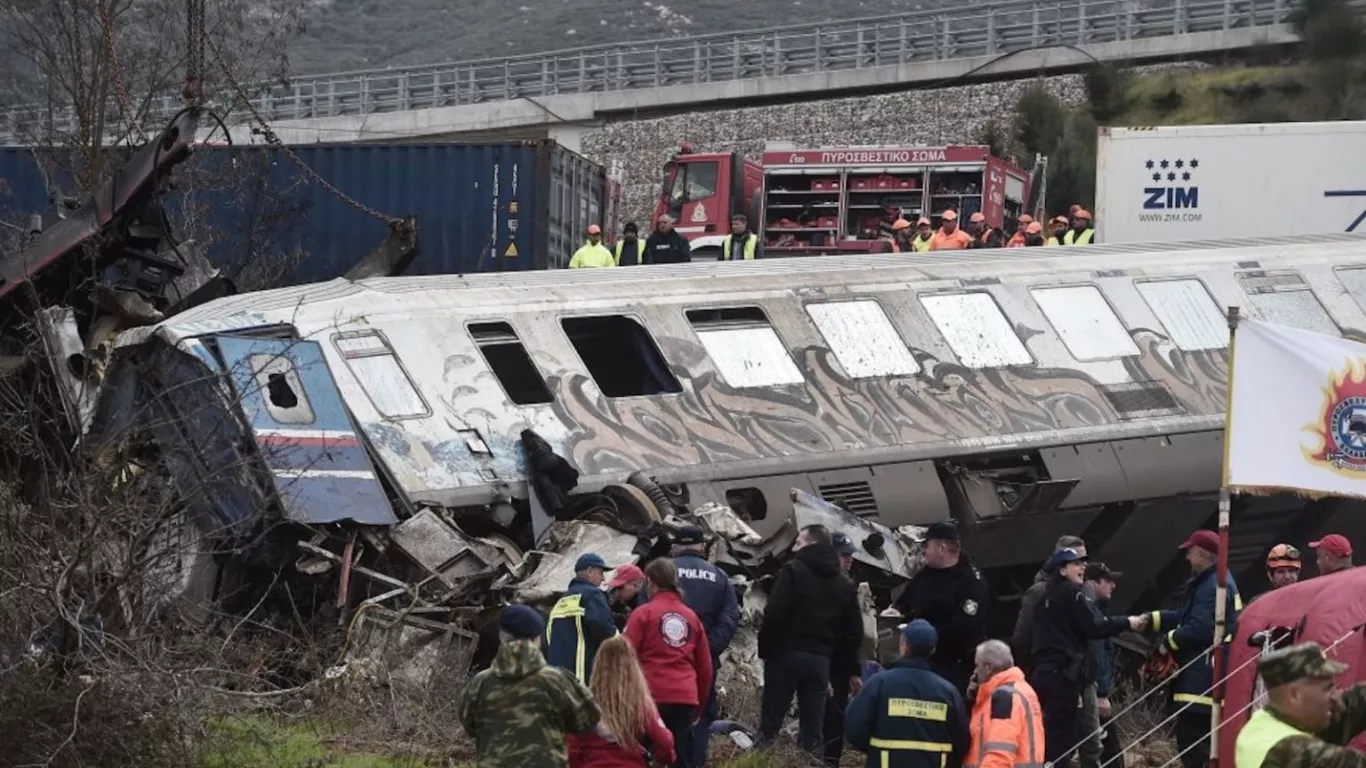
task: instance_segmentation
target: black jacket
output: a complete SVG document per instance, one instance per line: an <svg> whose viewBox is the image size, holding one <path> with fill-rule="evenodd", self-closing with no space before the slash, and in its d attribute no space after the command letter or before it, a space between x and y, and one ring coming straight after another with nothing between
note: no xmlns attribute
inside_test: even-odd
<svg viewBox="0 0 1366 768"><path fill-rule="evenodd" d="M933 625L938 634L937 649L932 661L943 676L961 692L965 690L973 671L975 647L986 638L986 617L990 599L985 581L966 556L961 556L957 565L944 569L924 568L908 583L895 606L908 620L921 618Z"/></svg>
<svg viewBox="0 0 1366 768"><path fill-rule="evenodd" d="M863 631L856 586L839 572L838 559L832 546L812 544L798 551L794 557L782 566L770 591L758 637L759 658L768 660L788 651L803 651L830 657L832 670L858 670L857 658Z"/></svg>
<svg viewBox="0 0 1366 768"><path fill-rule="evenodd" d="M1051 584L1034 617L1031 662L1033 669L1048 668L1062 670L1069 679L1081 684L1085 675L1090 641L1117 635L1129 627L1128 617L1110 617L1101 615L1079 585L1065 579L1060 579Z"/></svg>
<svg viewBox="0 0 1366 768"><path fill-rule="evenodd" d="M650 234L646 241L644 264L677 263L691 262L690 251L690 245L687 239L675 229L666 234L656 231Z"/></svg>
<svg viewBox="0 0 1366 768"><path fill-rule="evenodd" d="M1048 589L1054 575L1042 569L1036 574L1033 582L1022 595L1020 606L1010 643L1016 665L1025 671L1029 670L1033 638L1033 625L1036 610Z"/></svg>

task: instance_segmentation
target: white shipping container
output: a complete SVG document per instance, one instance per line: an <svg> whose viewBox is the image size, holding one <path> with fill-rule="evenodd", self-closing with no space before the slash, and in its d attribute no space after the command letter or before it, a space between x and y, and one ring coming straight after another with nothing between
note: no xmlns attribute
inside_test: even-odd
<svg viewBox="0 0 1366 768"><path fill-rule="evenodd" d="M1186 241L1286 235L1326 234L1366 230L1366 121L1141 128L1099 128L1097 152L1097 207L1095 218L1099 243Z"/></svg>

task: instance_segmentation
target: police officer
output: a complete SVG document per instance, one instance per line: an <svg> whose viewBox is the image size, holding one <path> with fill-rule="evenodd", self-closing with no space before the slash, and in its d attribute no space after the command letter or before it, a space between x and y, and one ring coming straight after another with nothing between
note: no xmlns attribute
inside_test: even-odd
<svg viewBox="0 0 1366 768"><path fill-rule="evenodd" d="M698 722L694 726L693 750L687 755L680 755L680 761L689 768L701 768L707 761L710 724L719 716L716 692L716 681L720 668L720 658L733 639L740 617L738 602L727 573L708 561L707 548L710 541L701 528L687 524L672 536L671 556L677 570L679 583L685 604L696 613L707 633L712 659L711 687Z"/></svg>
<svg viewBox="0 0 1366 768"><path fill-rule="evenodd" d="M1327 659L1319 646L1311 642L1267 653L1258 661L1258 671L1267 688L1268 705L1252 715L1237 736L1234 763L1240 768L1366 768L1366 756L1348 747L1349 742L1366 730L1366 683L1358 683L1335 697L1333 678L1349 669L1347 665Z"/></svg>
<svg viewBox="0 0 1366 768"><path fill-rule="evenodd" d="M1211 530L1196 530L1181 546L1192 571L1180 610L1153 611L1150 616L1150 628L1159 634L1158 653L1171 654L1178 668L1184 668L1171 686L1173 710L1179 710L1174 723L1175 737L1185 768L1203 768L1209 763L1209 732L1213 682L1212 656L1208 652L1213 644L1223 650L1228 638L1235 636L1238 615L1243 607L1232 574L1227 577L1226 638L1214 637L1214 617L1216 602L1216 569L1219 547L1219 536Z"/></svg>
<svg viewBox="0 0 1366 768"><path fill-rule="evenodd" d="M823 734L825 765L839 767L844 745L844 719L851 692L856 693L861 689L860 668L857 657L846 658L832 655L831 664L829 697L826 704ZM857 583L850 575L857 546L847 534L837 532L832 534L832 542L837 555L842 578L848 579L851 587L857 591Z"/></svg>
<svg viewBox="0 0 1366 768"><path fill-rule="evenodd" d="M905 624L900 641L900 657L885 670L871 677L848 707L845 724L845 735L850 744L867 755L866 767L871 768L940 768L945 765L960 765L970 746L968 714L961 696L952 683L940 676L929 660L935 653L938 638L935 628L922 618Z"/></svg>
<svg viewBox="0 0 1366 768"><path fill-rule="evenodd" d="M616 635L617 631L607 597L600 587L605 580L606 562L597 553L586 553L578 558L575 565L575 575L571 580L565 595L556 602L552 609L545 630L545 658L550 665L567 670L586 685L590 680L593 660L598 646L605 640Z"/></svg>
<svg viewBox="0 0 1366 768"><path fill-rule="evenodd" d="M940 640L936 654L932 660L941 674L963 695L973 673L975 647L986 638L986 612L990 597L985 581L963 552L957 527L952 522L937 522L928 527L923 544L924 567L907 585L895 604L896 609L908 619L923 618L933 625Z"/></svg>

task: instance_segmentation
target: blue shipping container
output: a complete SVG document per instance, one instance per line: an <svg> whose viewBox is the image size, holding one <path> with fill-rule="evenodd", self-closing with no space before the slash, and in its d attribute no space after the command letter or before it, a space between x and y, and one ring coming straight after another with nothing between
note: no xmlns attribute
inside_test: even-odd
<svg viewBox="0 0 1366 768"><path fill-rule="evenodd" d="M387 215L417 218L420 254L404 274L443 274L565 267L589 224L607 225L608 185L602 167L548 140L490 143L308 145L292 148L303 163L345 194ZM208 240L210 258L233 276L255 264L289 262L285 271L264 281L277 284L319 281L340 276L381 243L388 232L384 223L343 201L312 180L280 150L255 147L202 149L177 171L178 188L190 190L167 201L168 213L181 230ZM46 208L46 193L27 149L0 149L0 172L10 188L9 198L0 201L11 213Z"/></svg>

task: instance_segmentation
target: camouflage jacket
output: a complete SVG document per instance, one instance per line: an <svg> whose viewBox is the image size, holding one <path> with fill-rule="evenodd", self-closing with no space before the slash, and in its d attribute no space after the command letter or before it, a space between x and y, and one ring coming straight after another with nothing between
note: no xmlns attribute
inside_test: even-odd
<svg viewBox="0 0 1366 768"><path fill-rule="evenodd" d="M1359 683L1342 693L1329 726L1314 736L1292 736L1281 740L1268 752L1261 768L1366 768L1366 755L1346 746L1355 736L1366 730L1366 684Z"/></svg>
<svg viewBox="0 0 1366 768"><path fill-rule="evenodd" d="M533 641L503 642L491 667L479 673L466 685L459 702L459 718L465 730L476 743L476 768L566 768L568 764L566 735L591 731L598 722L599 712L587 688L570 673L547 665L538 645Z"/></svg>

